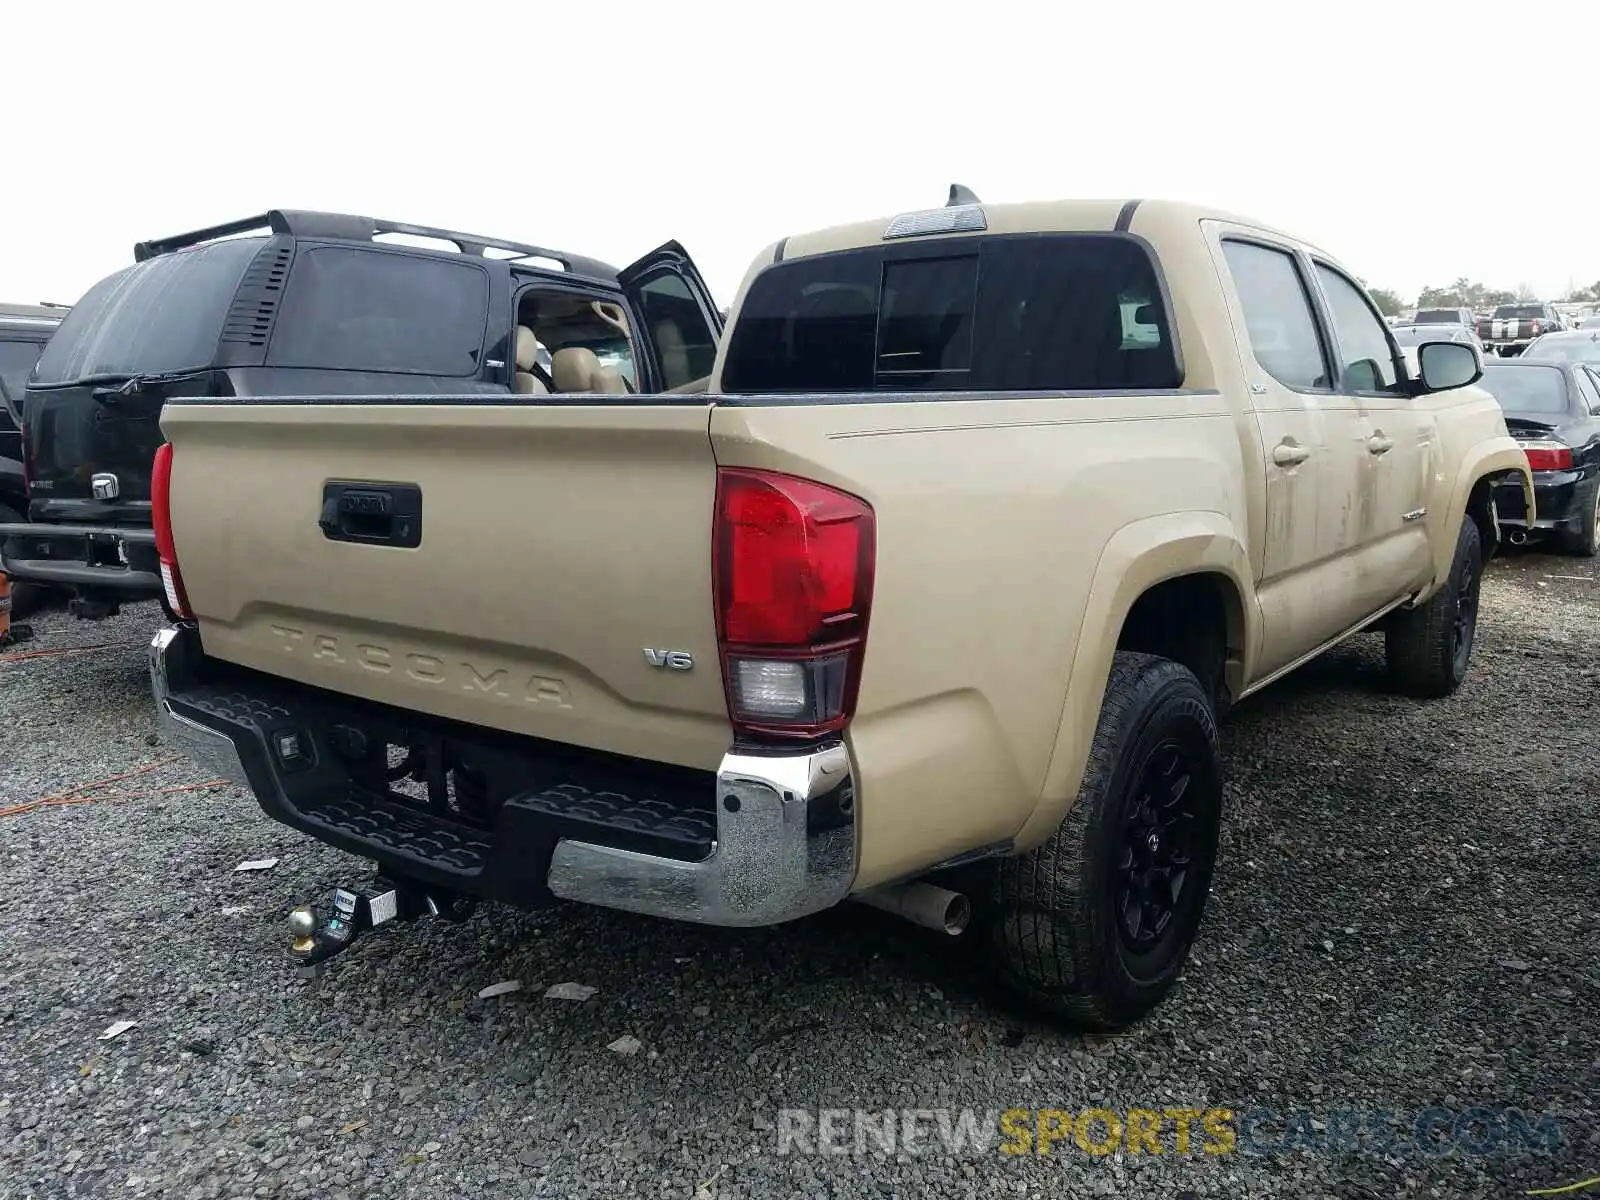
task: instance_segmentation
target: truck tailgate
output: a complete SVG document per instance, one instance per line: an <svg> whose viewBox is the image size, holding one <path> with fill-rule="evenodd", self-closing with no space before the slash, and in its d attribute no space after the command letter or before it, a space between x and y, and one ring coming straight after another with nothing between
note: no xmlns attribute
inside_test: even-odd
<svg viewBox="0 0 1600 1200"><path fill-rule="evenodd" d="M706 405L493 404L429 400L421 402L180 402L167 405L161 425L172 446L171 524L182 576L207 654L318 687L493 728L703 769L713 769L730 742L713 612L710 545L716 479ZM388 537L388 520L367 521L363 504L406 506L407 484L420 491L417 545L339 540L345 532ZM353 509L332 538L323 526L326 499L351 491Z"/></svg>

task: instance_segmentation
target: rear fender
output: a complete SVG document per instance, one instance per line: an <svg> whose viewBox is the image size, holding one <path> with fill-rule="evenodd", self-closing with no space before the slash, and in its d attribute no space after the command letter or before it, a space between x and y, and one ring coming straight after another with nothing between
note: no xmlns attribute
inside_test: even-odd
<svg viewBox="0 0 1600 1200"><path fill-rule="evenodd" d="M1236 695L1249 680L1260 649L1262 623L1247 552L1231 521L1223 514L1203 510L1148 518L1123 526L1105 545L1096 566L1078 637L1057 734L1039 804L1014 839L1018 849L1030 849L1050 836L1077 798L1120 632L1138 597L1157 584L1186 575L1216 573L1230 580L1239 603L1229 622L1239 624L1231 636L1240 659L1228 667L1228 686Z"/></svg>

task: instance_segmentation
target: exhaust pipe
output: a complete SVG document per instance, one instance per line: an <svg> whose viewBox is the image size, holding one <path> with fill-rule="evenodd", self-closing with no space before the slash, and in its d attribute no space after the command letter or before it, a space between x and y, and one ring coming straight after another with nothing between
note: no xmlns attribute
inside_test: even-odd
<svg viewBox="0 0 1600 1200"><path fill-rule="evenodd" d="M965 895L925 883L911 883L866 891L853 897L860 902L900 917L920 926L954 936L963 933L971 920L971 903Z"/></svg>
<svg viewBox="0 0 1600 1200"><path fill-rule="evenodd" d="M1521 546L1527 543L1528 539L1527 533L1525 529L1517 528L1509 532L1508 537L1508 541L1515 546Z"/></svg>

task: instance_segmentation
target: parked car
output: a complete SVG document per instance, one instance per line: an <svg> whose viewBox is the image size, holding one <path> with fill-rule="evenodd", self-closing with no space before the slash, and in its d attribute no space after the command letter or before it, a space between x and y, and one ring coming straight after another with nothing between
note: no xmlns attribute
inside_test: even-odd
<svg viewBox="0 0 1600 1200"><path fill-rule="evenodd" d="M24 523L28 507L20 437L21 409L28 377L45 345L66 312L65 307L0 303L0 523ZM17 580L12 585L12 612L19 616L32 610L43 596L43 589Z"/></svg>
<svg viewBox="0 0 1600 1200"><path fill-rule="evenodd" d="M174 623L152 641L152 684L166 739L254 790L269 816L379 864L380 876L291 914L298 961L325 961L371 924L490 899L531 907L555 897L722 926L773 925L855 897L952 933L972 917L1002 980L1042 1009L1095 1028L1126 1026L1169 992L1202 917L1222 816L1217 714L1354 632L1380 625L1397 684L1423 697L1452 693L1469 667L1484 559L1496 548L1490 489L1529 470L1466 344L1426 344L1413 382L1364 287L1324 253L1270 228L1170 202L984 205L955 188L949 206L788 237L761 251L740 289L705 395L374 396L284 401L265 393L170 398L152 476L155 530ZM676 351L636 287L621 295L636 363L660 364ZM690 262L665 265L659 291L704 296ZM705 345L716 333L710 305L681 337Z"/></svg>
<svg viewBox="0 0 1600 1200"><path fill-rule="evenodd" d="M1536 519L1529 521L1521 489L1497 487L1495 496L1500 523L1509 530L1508 540L1520 545L1532 535L1552 536L1566 551L1588 558L1600 551L1600 520L1596 520L1600 497L1600 374L1588 364L1569 360L1535 360L1525 355L1515 363L1493 362L1486 364L1482 384L1500 402L1508 428L1527 454L1534 485Z"/></svg>
<svg viewBox="0 0 1600 1200"><path fill-rule="evenodd" d="M1417 325L1460 325L1470 328L1474 326L1474 317L1472 309L1468 307L1420 308L1410 323Z"/></svg>
<svg viewBox="0 0 1600 1200"><path fill-rule="evenodd" d="M1522 353L1530 342L1543 334L1567 328L1565 322L1554 306L1547 304L1511 304L1496 307L1491 318L1477 321L1475 331L1488 352L1508 358Z"/></svg>
<svg viewBox="0 0 1600 1200"><path fill-rule="evenodd" d="M1524 357L1600 364L1600 327L1589 330L1569 330L1542 335L1530 344L1524 352Z"/></svg>
<svg viewBox="0 0 1600 1200"><path fill-rule="evenodd" d="M1582 319L1577 325L1577 329L1584 330L1600 329L1600 315L1592 315Z"/></svg>
<svg viewBox="0 0 1600 1200"><path fill-rule="evenodd" d="M1483 348L1472 329L1465 325L1429 324L1414 324L1395 327L1392 332L1406 363L1409 375L1415 379L1419 370L1418 348L1426 342L1441 341L1457 342L1474 346L1482 354Z"/></svg>
<svg viewBox="0 0 1600 1200"><path fill-rule="evenodd" d="M149 512L149 467L161 438L157 422L164 401L179 396L474 394L486 399L516 393L690 386L710 373L719 322L702 320L701 304L668 269L683 253L670 243L621 271L596 260L515 242L349 215L276 210L257 217L137 245L134 264L95 284L72 311L40 360L29 390L24 448L30 471L30 525L0 524L5 566L18 579L70 586L79 617L108 617L124 601L161 597L162 589ZM642 297L635 316L662 334L659 360L630 361L621 300L630 288Z"/></svg>

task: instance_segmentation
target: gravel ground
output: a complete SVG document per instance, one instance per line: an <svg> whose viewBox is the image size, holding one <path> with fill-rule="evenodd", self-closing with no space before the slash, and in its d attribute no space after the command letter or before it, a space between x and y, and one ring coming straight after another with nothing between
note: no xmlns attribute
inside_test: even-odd
<svg viewBox="0 0 1600 1200"><path fill-rule="evenodd" d="M770 931L705 931L596 910L481 911L462 928L436 923L366 939L316 981L299 980L286 960L283 915L291 904L355 876L360 864L272 823L237 789L165 791L205 780L159 744L147 697L141 647L159 614L150 606L97 626L46 613L30 649L115 641L119 648L0 663L0 807L160 762L94 803L39 808L0 819L0 1198L109 1195L379 1197L1196 1195L1201 1196L1505 1196L1600 1176L1600 951L1595 681L1595 566L1527 553L1490 567L1473 673L1457 697L1427 705L1385 694L1379 640L1364 637L1238 709L1225 734L1232 767L1224 848L1207 923L1184 984L1151 1020L1115 1040L1068 1035L1010 1009L952 944L857 907ZM1083 1154L1068 1138L1049 1157L971 1151L834 1158L779 1151L779 1108L1268 1108L1263 1153L1203 1154ZM1560 1144L1537 1151L1485 1144L1487 1125L1468 1127L1480 1152L1316 1146L1337 1110L1473 1109L1554 1115ZM544 998L544 988L568 980L598 989L583 1003ZM514 978L521 992L480 1001L479 988ZM274 856L276 869L237 875L240 861ZM1301 1149L1281 1148L1285 1123L1306 1135ZM118 1019L138 1023L108 1042L96 1038ZM642 1044L631 1056L607 1048L625 1034Z"/></svg>

